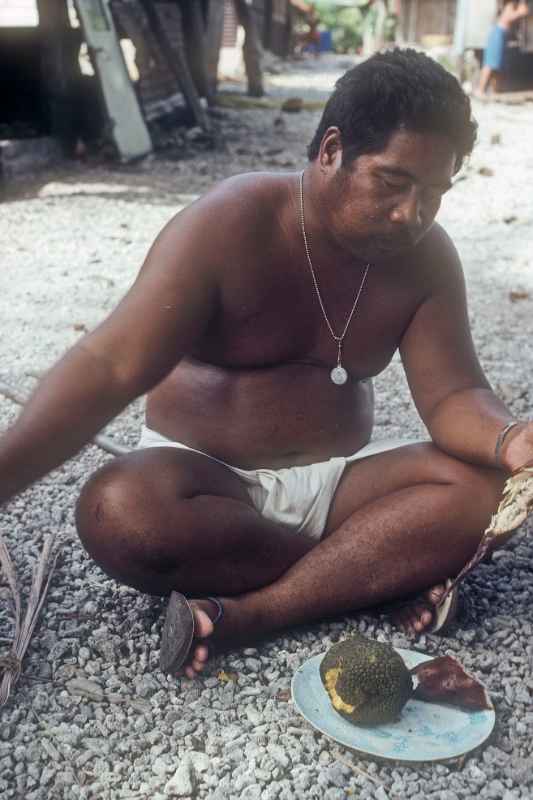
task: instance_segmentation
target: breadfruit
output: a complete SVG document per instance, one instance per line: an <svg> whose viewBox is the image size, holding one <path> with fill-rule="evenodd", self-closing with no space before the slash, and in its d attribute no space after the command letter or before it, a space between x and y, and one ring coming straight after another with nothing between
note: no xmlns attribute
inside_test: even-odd
<svg viewBox="0 0 533 800"><path fill-rule="evenodd" d="M364 725L376 725L397 719L413 691L413 684L410 672L392 646L371 640L361 635L357 635L331 646L320 664L320 674L322 682L336 711L351 722Z"/></svg>

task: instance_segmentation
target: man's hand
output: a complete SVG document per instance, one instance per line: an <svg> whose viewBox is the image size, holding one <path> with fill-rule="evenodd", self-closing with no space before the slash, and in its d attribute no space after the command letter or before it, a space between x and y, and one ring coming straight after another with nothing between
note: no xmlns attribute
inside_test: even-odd
<svg viewBox="0 0 533 800"><path fill-rule="evenodd" d="M510 431L503 443L500 454L500 459L501 463L505 469L511 472L519 468L529 462L533 462L533 422L525 422L518 425Z"/></svg>

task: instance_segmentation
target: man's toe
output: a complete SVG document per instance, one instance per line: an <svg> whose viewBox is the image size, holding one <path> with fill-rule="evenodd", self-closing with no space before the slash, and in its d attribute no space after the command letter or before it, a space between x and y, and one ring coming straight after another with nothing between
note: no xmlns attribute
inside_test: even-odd
<svg viewBox="0 0 533 800"><path fill-rule="evenodd" d="M195 648L194 657L195 660L205 663L208 659L209 655L209 648L205 645L201 644Z"/></svg>
<svg viewBox="0 0 533 800"><path fill-rule="evenodd" d="M214 625L207 612L196 605L191 604L191 606L193 613L195 625L195 629L194 633L195 637L200 639L208 637L213 633Z"/></svg>
<svg viewBox="0 0 533 800"><path fill-rule="evenodd" d="M428 609L423 609L421 614L419 618L420 626L420 630L424 630L426 628L432 623L433 619L433 612Z"/></svg>
<svg viewBox="0 0 533 800"><path fill-rule="evenodd" d="M428 590L425 596L432 605L438 605L444 593L446 588L444 584L440 584L435 586Z"/></svg>

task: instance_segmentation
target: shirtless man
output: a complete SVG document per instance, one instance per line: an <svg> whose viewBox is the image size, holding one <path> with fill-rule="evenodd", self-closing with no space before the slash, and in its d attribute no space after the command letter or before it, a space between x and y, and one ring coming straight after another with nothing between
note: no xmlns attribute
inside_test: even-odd
<svg viewBox="0 0 533 800"><path fill-rule="evenodd" d="M190 678L205 667L210 643L244 642L282 628L426 592L424 602L413 602L399 621L416 632L429 626L444 581L457 573L474 551L499 497L505 474L533 457L533 423L515 421L491 389L477 361L468 326L462 272L452 243L434 220L442 198L476 137L469 102L457 82L436 63L410 50L377 55L348 72L337 85L309 149L309 162L303 174L250 174L226 180L171 221L158 236L133 287L107 320L85 337L48 373L14 426L3 437L0 450L1 502L73 455L133 399L149 391L145 428L138 451L105 464L84 486L77 508L78 531L85 548L109 575L146 593L172 594L166 636L180 641L173 667L182 662ZM386 367L398 347L416 405L432 439L424 443L369 446L373 417L372 378ZM178 625L183 608L194 618L195 639L190 648Z"/></svg>

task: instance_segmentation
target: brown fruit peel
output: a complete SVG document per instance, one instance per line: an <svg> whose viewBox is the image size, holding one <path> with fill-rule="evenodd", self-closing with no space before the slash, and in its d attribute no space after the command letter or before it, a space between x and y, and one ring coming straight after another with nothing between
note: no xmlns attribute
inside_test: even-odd
<svg viewBox="0 0 533 800"><path fill-rule="evenodd" d="M413 694L414 698L422 701L447 704L470 710L478 710L493 709L493 705L485 687L474 676L470 675L456 659L451 656L444 656L419 664L410 671L418 682Z"/></svg>

